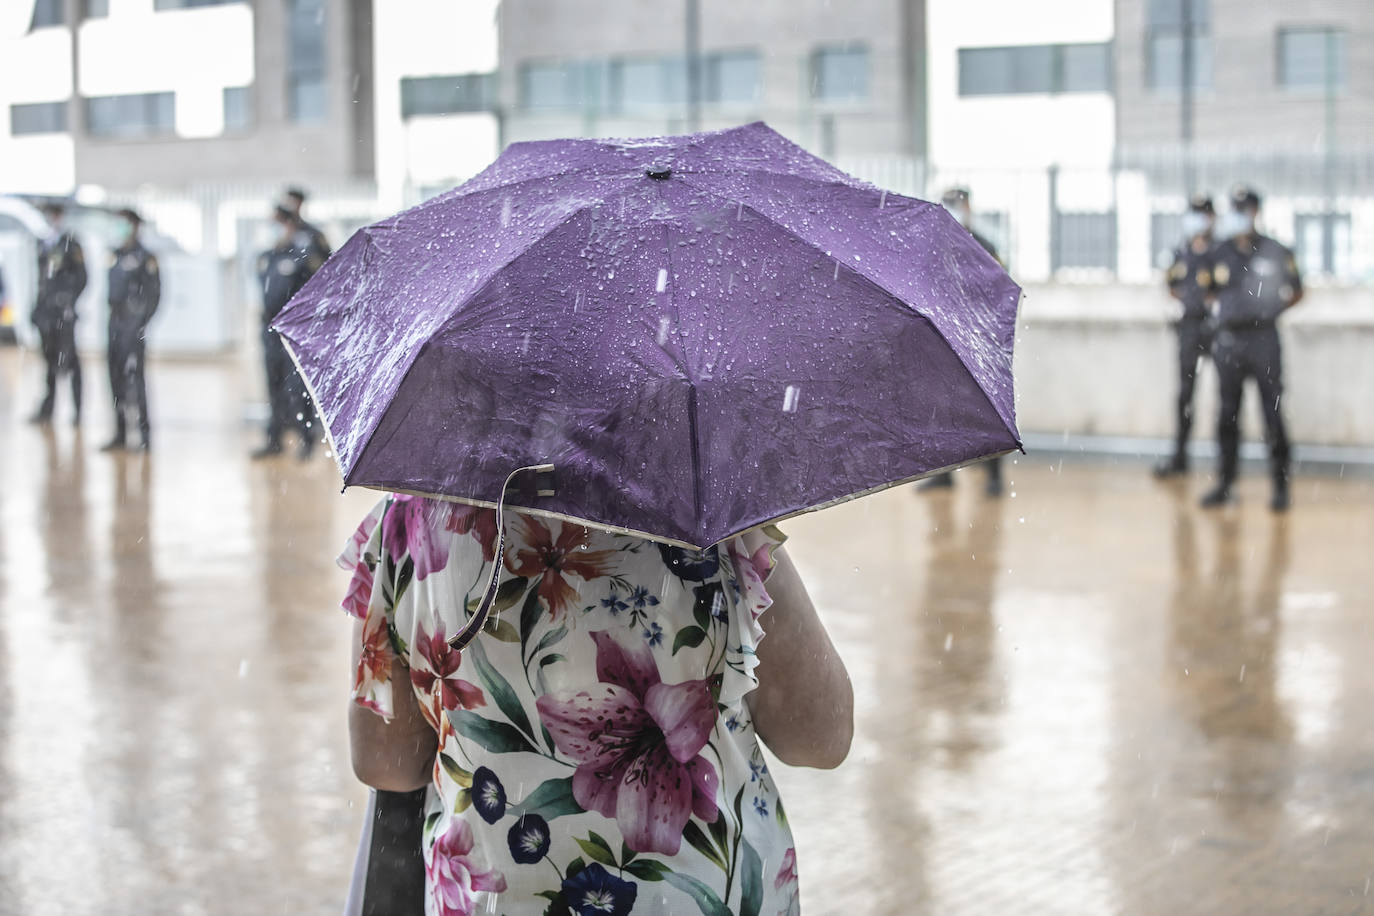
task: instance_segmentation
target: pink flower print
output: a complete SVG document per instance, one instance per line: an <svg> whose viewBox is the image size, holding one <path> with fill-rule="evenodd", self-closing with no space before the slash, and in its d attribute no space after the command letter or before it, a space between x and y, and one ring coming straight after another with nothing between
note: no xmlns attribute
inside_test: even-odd
<svg viewBox="0 0 1374 916"><path fill-rule="evenodd" d="M392 716L390 678L395 655L393 651L384 615L379 612L366 616L361 638L362 642L360 658L355 674L353 693L354 701L388 719Z"/></svg>
<svg viewBox="0 0 1374 916"><path fill-rule="evenodd" d="M341 607L352 616L362 620L366 618L374 581L372 571L365 561L359 560L355 568L346 593L341 603Z"/></svg>
<svg viewBox="0 0 1374 916"><path fill-rule="evenodd" d="M351 536L347 545L344 550L336 560L341 569L348 570L353 568L361 561L363 549L367 543L376 527L377 521L376 509L364 518Z"/></svg>
<svg viewBox="0 0 1374 916"><path fill-rule="evenodd" d="M795 847L788 848L784 855L781 866L775 879L775 889L780 890L789 884L794 884L799 880L796 868L796 858Z"/></svg>
<svg viewBox="0 0 1374 916"><path fill-rule="evenodd" d="M563 522L556 543L548 526L533 518L522 516L518 520L523 527L525 547L516 550L505 564L513 574L529 578L541 576L538 594L547 606L551 619L556 620L578 601L578 593L565 578L569 573L587 582L610 573L610 563L616 552L612 550L587 551L578 549L580 544L585 544L588 536L587 529L571 523Z"/></svg>
<svg viewBox="0 0 1374 916"><path fill-rule="evenodd" d="M448 518L452 511L452 504L410 495L398 494L382 520L382 545L398 564L402 556L408 553L414 562L415 576L417 581L444 569L448 562L451 539L447 528Z"/></svg>
<svg viewBox="0 0 1374 916"><path fill-rule="evenodd" d="M574 798L585 809L615 819L628 847L636 852L675 855L679 850L686 822L692 814L707 822L716 819L719 778L712 764L701 753L716 722L716 709L705 679L669 685L662 683L650 649L640 640L626 646L605 630L590 633L597 646L596 667L600 685L590 690L541 697L535 705L558 750L578 763L572 782Z"/></svg>
<svg viewBox="0 0 1374 916"><path fill-rule="evenodd" d="M484 561L491 562L495 559L497 532L497 521L494 509L455 504L452 508L446 521L446 529L459 534L470 534L481 544Z"/></svg>
<svg viewBox="0 0 1374 916"><path fill-rule="evenodd" d="M503 893L508 887L504 876L493 868L481 869L469 856L475 846L471 828L465 820L456 818L450 822L448 829L434 844L429 860L426 864L427 882L437 916L471 916L476 912L475 895L481 892Z"/></svg>

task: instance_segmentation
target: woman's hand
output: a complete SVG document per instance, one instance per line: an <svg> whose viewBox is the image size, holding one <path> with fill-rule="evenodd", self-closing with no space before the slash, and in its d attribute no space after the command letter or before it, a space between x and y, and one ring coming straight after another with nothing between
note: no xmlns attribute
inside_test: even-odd
<svg viewBox="0 0 1374 916"><path fill-rule="evenodd" d="M834 769L847 757L853 734L853 691L847 672L814 608L805 587L786 552L780 548L774 554L775 565L766 585L773 602L764 620L766 635L758 644L755 674L760 685L746 697L757 734L782 761L791 765Z"/></svg>
<svg viewBox="0 0 1374 916"><path fill-rule="evenodd" d="M351 702L348 715L353 770L360 781L376 789L398 792L413 791L429 784L437 750L437 734L425 719L411 686L408 667L398 658L393 663L390 674L394 715L389 722L373 711ZM353 666L355 671L361 654L363 622L355 620L353 638Z"/></svg>

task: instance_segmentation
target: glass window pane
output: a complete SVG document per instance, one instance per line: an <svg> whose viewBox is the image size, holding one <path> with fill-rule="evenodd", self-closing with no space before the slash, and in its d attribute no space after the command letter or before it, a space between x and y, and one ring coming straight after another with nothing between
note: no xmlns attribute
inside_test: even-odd
<svg viewBox="0 0 1374 916"><path fill-rule="evenodd" d="M1066 92L1091 92L1108 91L1111 87L1111 46L1107 44L1062 45L1062 80L1059 90Z"/></svg>
<svg viewBox="0 0 1374 916"><path fill-rule="evenodd" d="M1182 27L1185 11L1194 27L1210 28L1210 0L1149 0L1147 8L1147 25L1152 29L1178 29Z"/></svg>
<svg viewBox="0 0 1374 916"><path fill-rule="evenodd" d="M224 89L223 97L224 101L224 125L226 131L242 131L252 126L252 106L251 87L229 87Z"/></svg>
<svg viewBox="0 0 1374 916"><path fill-rule="evenodd" d="M705 100L719 104L753 104L760 96L759 55L755 52L738 52L713 55L708 61L705 77Z"/></svg>
<svg viewBox="0 0 1374 916"><path fill-rule="evenodd" d="M175 95L168 92L86 98L87 130L92 136L109 137L135 137L173 134L175 127Z"/></svg>
<svg viewBox="0 0 1374 916"><path fill-rule="evenodd" d="M30 25L30 29L59 26L65 24L65 0L35 0Z"/></svg>
<svg viewBox="0 0 1374 916"><path fill-rule="evenodd" d="M1054 47L1047 45L1018 47L1011 49L1013 62L1012 71L1013 84L1019 92L1030 93L1050 92L1054 87Z"/></svg>
<svg viewBox="0 0 1374 916"><path fill-rule="evenodd" d="M833 101L865 99L868 94L868 51L862 48L822 49L816 53L813 86L813 93L816 98Z"/></svg>
<svg viewBox="0 0 1374 916"><path fill-rule="evenodd" d="M669 69L663 60L654 59L615 61L612 65L612 101L614 109L625 110L661 107L672 101Z"/></svg>
<svg viewBox="0 0 1374 916"><path fill-rule="evenodd" d="M961 95L1003 94L1011 91L1014 84L1010 48L966 48L959 50L959 91Z"/></svg>
<svg viewBox="0 0 1374 916"><path fill-rule="evenodd" d="M12 105L10 109L11 134L16 136L30 134L55 133L67 131L67 103L63 101L53 102L22 104Z"/></svg>
<svg viewBox="0 0 1374 916"><path fill-rule="evenodd" d="M1345 35L1342 30L1322 29L1290 29L1279 32L1279 83L1287 88L1324 88L1329 78L1334 89L1345 85Z"/></svg>
<svg viewBox="0 0 1374 916"><path fill-rule="evenodd" d="M1181 85L1182 41L1178 34L1161 33L1149 36L1148 45L1147 78L1151 88L1177 90ZM1210 88L1212 81L1212 46L1209 36L1195 36L1193 40L1193 85L1195 89Z"/></svg>
<svg viewBox="0 0 1374 916"><path fill-rule="evenodd" d="M109 0L84 0L83 7L83 16L87 19L106 18L109 14Z"/></svg>
<svg viewBox="0 0 1374 916"><path fill-rule="evenodd" d="M521 71L521 92L524 107L535 109L570 108L580 107L583 98L581 71L575 64L526 64Z"/></svg>

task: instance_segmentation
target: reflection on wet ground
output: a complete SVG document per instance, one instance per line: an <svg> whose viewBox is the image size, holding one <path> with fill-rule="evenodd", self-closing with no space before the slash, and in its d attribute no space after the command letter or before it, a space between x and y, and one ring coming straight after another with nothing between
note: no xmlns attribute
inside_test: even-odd
<svg viewBox="0 0 1374 916"><path fill-rule="evenodd" d="M1246 481L1239 506L1211 515L1193 507L1199 483L1157 486L1139 466L1075 465L1033 455L1007 467L1011 494L999 502L982 497L979 474L965 474L953 491L895 491L790 522L791 549L836 637L857 685L858 727L851 761L829 774L775 767L796 831L806 913L1348 913L1368 911L1374 828L1374 684L1367 545L1374 541L1374 480L1301 478L1292 515L1276 519L1265 510L1263 480ZM344 731L347 621L335 609L344 580L331 558L373 496L339 493L329 462L252 464L245 457L255 438L241 423L243 385L233 365L153 367L158 451L150 456L97 454L104 418L94 411L83 434L61 425L45 433L22 425L37 376L10 351L0 358L0 914L333 913L342 902L364 795L348 769Z"/></svg>

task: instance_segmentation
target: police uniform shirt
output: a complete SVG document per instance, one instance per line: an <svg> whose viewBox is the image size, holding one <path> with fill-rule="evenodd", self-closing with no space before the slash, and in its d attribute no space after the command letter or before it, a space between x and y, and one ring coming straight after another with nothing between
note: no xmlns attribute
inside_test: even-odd
<svg viewBox="0 0 1374 916"><path fill-rule="evenodd" d="M39 253L39 280L38 297L41 304L54 295L66 294L73 302L87 284L83 248L71 233L65 232L41 247Z"/></svg>
<svg viewBox="0 0 1374 916"><path fill-rule="evenodd" d="M1218 322L1224 327L1271 326L1279 315L1301 290L1301 281L1294 256L1286 247L1269 237L1256 233L1245 239L1237 238L1222 242L1212 251L1212 286L1216 298Z"/></svg>
<svg viewBox="0 0 1374 916"><path fill-rule="evenodd" d="M992 243L979 233L970 229L969 232L978 243L982 247L1000 264L1002 263L997 251Z"/></svg>
<svg viewBox="0 0 1374 916"><path fill-rule="evenodd" d="M274 318L324 261L304 231L295 234L289 245L278 245L261 255L258 262L258 273L263 292L264 320L269 321Z"/></svg>
<svg viewBox="0 0 1374 916"><path fill-rule="evenodd" d="M111 254L108 281L108 299L111 321L133 321L146 325L156 310L160 300L160 269L156 257L140 244L134 243L131 247L117 249Z"/></svg>
<svg viewBox="0 0 1374 916"><path fill-rule="evenodd" d="M1197 245L1193 239L1188 239L1174 251L1174 259L1167 275L1169 289L1183 304L1185 318L1200 319L1207 315L1206 299L1212 287L1212 247L1208 244Z"/></svg>

